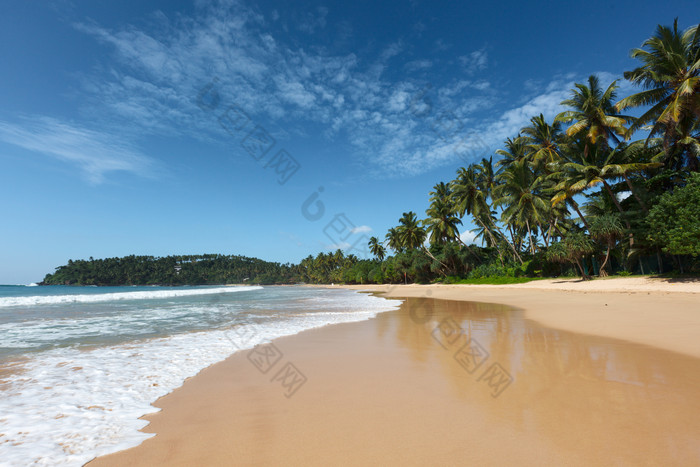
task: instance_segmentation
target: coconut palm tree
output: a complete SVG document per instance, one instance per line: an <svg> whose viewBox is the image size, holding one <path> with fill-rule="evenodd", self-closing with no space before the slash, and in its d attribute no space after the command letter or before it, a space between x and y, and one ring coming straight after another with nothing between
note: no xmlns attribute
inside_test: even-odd
<svg viewBox="0 0 700 467"><path fill-rule="evenodd" d="M608 148L610 139L619 144L618 136L625 136L627 129L625 125L635 121L632 117L621 115L616 111L613 102L616 97L616 91L618 87L615 80L610 84L605 91L601 89L598 77L591 74L588 79L588 85L577 83L575 85L576 89L571 91L571 98L565 100L560 103L572 109L560 113L555 117L555 121L565 123L572 123L566 130L566 135L571 138L583 138L591 145L601 145ZM588 144L584 148L584 155L588 155Z"/></svg>
<svg viewBox="0 0 700 467"><path fill-rule="evenodd" d="M448 199L439 198L434 200L426 211L427 219L421 221L426 228L430 245L442 245L451 241L459 240L459 232L457 226L463 223L455 213L452 204Z"/></svg>
<svg viewBox="0 0 700 467"><path fill-rule="evenodd" d="M539 189L543 179L536 176L528 164L521 162L512 164L507 168L499 173L498 178L500 183L497 190L498 197L494 202L505 207L501 217L504 223L526 228L531 252L535 254L532 232L534 225L542 229L542 224L547 221L550 203L542 195Z"/></svg>
<svg viewBox="0 0 700 467"><path fill-rule="evenodd" d="M512 164L526 159L528 152L528 145L529 141L528 138L518 135L515 139L507 138L504 143L505 149L499 149L494 152L503 158L496 162L500 169L506 168Z"/></svg>
<svg viewBox="0 0 700 467"><path fill-rule="evenodd" d="M399 221L398 231L401 245L407 249L411 249L420 248L423 244L426 238L426 233L424 228L420 224L415 213L411 211L407 212L404 212Z"/></svg>
<svg viewBox="0 0 700 467"><path fill-rule="evenodd" d="M663 144L662 139L653 139L649 141L649 146L656 149L657 154L652 159L653 161L662 163L667 167L673 170L679 171L685 168L691 171L698 171L700 168L700 119L691 119L689 118L682 121L676 126L675 135L668 144Z"/></svg>
<svg viewBox="0 0 700 467"><path fill-rule="evenodd" d="M624 73L624 77L635 84L641 86L644 90L623 99L615 105L618 111L631 107L652 106L631 125L627 137L647 124L652 124L649 138L663 132L665 148L674 139L677 127L686 118L700 118L700 51L700 25L693 26L680 33L677 18L671 28L659 25L654 35L643 43L641 48L632 49L631 57L641 61L642 65L635 69Z"/></svg>
<svg viewBox="0 0 700 467"><path fill-rule="evenodd" d="M448 202L450 199L451 194L451 190L450 185L444 182L440 182L434 186L433 191L429 192L431 202L439 201Z"/></svg>
<svg viewBox="0 0 700 467"><path fill-rule="evenodd" d="M388 231L385 237L388 247L392 249L397 252L401 252L405 249L402 243L399 230L393 227L388 229Z"/></svg>
<svg viewBox="0 0 700 467"><path fill-rule="evenodd" d="M386 251L382 243L373 235L369 240L368 245L371 252L379 261L383 261Z"/></svg>
<svg viewBox="0 0 700 467"><path fill-rule="evenodd" d="M402 216L399 220L399 225L397 228L399 235L400 241L403 247L409 250L419 248L425 252L431 259L437 262L445 268L448 267L438 260L434 256L424 245L427 235L426 231L422 226L415 213L411 211L408 212L404 212Z"/></svg>
<svg viewBox="0 0 700 467"><path fill-rule="evenodd" d="M457 213L462 217L466 214L470 214L475 222L486 234L485 243L490 246L498 246L501 240L505 240L512 250L515 257L522 261L514 246L500 233L497 226L490 206L488 202L488 196L487 191L480 186L485 178L480 179L475 166L471 165L467 168L460 168L457 173L457 178L452 181L452 194L454 206ZM499 248L498 253L502 262L502 254Z"/></svg>
<svg viewBox="0 0 700 467"><path fill-rule="evenodd" d="M487 200L487 195L479 186L477 172L472 164L467 168L460 168L457 173L457 177L452 183L452 193L454 205L457 212L461 218L466 214L472 215L476 223L487 232L487 234L493 245L498 243L492 231L489 227L490 222L486 220L491 214L491 210Z"/></svg>
<svg viewBox="0 0 700 467"><path fill-rule="evenodd" d="M618 215L607 213L594 218L591 222L591 226L590 233L593 238L604 243L606 247L606 251L605 258L599 269L599 276L603 277L608 275L606 268L610 255L611 250L614 248L616 242L623 237L624 231Z"/></svg>
<svg viewBox="0 0 700 467"><path fill-rule="evenodd" d="M648 208L640 196L639 191L633 184L629 175L644 173L663 166L663 163L649 161L650 150L645 145L643 141L636 141L628 145L621 143L611 155L606 166L603 171L603 175L610 178L622 178L644 213L648 212Z"/></svg>
<svg viewBox="0 0 700 467"><path fill-rule="evenodd" d="M551 125L547 123L542 114L538 116L531 118L530 124L522 129L522 133L528 138L527 149L528 147L528 158L532 164L539 167L551 163L556 162L561 158L558 145L561 140L562 135L560 122L555 121Z"/></svg>

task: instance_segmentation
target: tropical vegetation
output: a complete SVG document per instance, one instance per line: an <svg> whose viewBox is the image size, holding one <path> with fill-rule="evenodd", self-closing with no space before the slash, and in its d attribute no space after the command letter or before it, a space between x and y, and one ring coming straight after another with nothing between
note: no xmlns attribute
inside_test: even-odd
<svg viewBox="0 0 700 467"><path fill-rule="evenodd" d="M512 283L535 277L577 275L587 280L593 276L676 271L697 273L700 269L700 77L700 24L679 31L677 19L671 27L658 26L654 34L630 53L639 66L623 75L638 91L619 99L619 82L603 83L595 74L573 87L561 113L549 121L543 114L535 115L518 133L506 139L495 153L456 171L454 180L438 182L429 194L429 206L422 219L413 211L404 212L383 238L371 237L368 246L375 259L361 259L339 251L307 257L297 265L272 263L250 258L219 255L115 258L103 260L72 261L46 276L45 284L197 284L235 282L276 283L375 283L487 281L491 278L513 278ZM476 227L472 233L483 246L467 245L459 231L467 221Z"/></svg>

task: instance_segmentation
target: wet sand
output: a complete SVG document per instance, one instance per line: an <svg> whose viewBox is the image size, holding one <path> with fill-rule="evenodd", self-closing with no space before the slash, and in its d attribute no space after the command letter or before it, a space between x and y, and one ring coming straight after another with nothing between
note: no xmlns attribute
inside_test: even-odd
<svg viewBox="0 0 700 467"><path fill-rule="evenodd" d="M256 366L256 353L242 352L205 370L156 404L164 410L146 418L151 422L145 431L159 434L135 448L97 459L89 466L125 465L503 465L687 465L700 463L700 360L684 354L623 340L546 327L527 316L528 311L498 305L412 297L398 311L383 313L373 320L325 327L273 341L283 357L264 374ZM289 362L307 378L289 398L283 381L274 376ZM626 296L624 308L644 310L662 296ZM579 296L567 303L593 307L590 297Z"/></svg>

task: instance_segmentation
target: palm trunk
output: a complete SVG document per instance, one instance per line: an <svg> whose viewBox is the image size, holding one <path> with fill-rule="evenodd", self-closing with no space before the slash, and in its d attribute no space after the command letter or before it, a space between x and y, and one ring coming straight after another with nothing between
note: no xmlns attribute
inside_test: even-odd
<svg viewBox="0 0 700 467"><path fill-rule="evenodd" d="M633 186L626 173L623 172L623 176L630 191L638 202L644 213L647 213L648 211L647 207L645 205L642 201L640 197L633 187Z"/></svg>
<svg viewBox="0 0 700 467"><path fill-rule="evenodd" d="M534 248L532 236L528 218L527 220L526 218L526 224L528 233L528 237L530 245L530 248L531 254L535 255L534 254Z"/></svg>
<svg viewBox="0 0 700 467"><path fill-rule="evenodd" d="M546 234L544 234L544 230L541 225L539 221L537 222L538 226L543 233L543 239L546 249L549 245L549 237L551 233L551 223L548 229Z"/></svg>
<svg viewBox="0 0 700 467"><path fill-rule="evenodd" d="M629 238L630 250L634 245L634 236L631 230L631 226L628 220L624 216L625 213L616 197L608 183L603 179L602 179L604 186L609 194L621 215L622 218L629 232Z"/></svg>
<svg viewBox="0 0 700 467"><path fill-rule="evenodd" d="M572 206L580 218L586 229L586 230L590 231L589 225L588 223L580 211L578 205L573 198L569 198L571 202Z"/></svg>
<svg viewBox="0 0 700 467"><path fill-rule="evenodd" d="M437 262L445 268L447 268L447 265L436 259L428 249L423 245L421 245L421 247L426 254L432 259Z"/></svg>
<svg viewBox="0 0 700 467"><path fill-rule="evenodd" d="M503 236L506 243L509 245L513 252L515 256L520 262L521 264L525 264L515 248L514 245L509 242L506 236ZM483 227L486 228L486 226L482 224ZM491 233L491 235L493 239L493 235Z"/></svg>
<svg viewBox="0 0 700 467"><path fill-rule="evenodd" d="M499 255L499 259L502 265L504 264L503 261L502 254L494 236L490 229L476 216L474 216L474 218L482 227L488 234L491 239L492 243L494 244L497 249ZM507 240L506 238L506 242L510 244Z"/></svg>
<svg viewBox="0 0 700 467"><path fill-rule="evenodd" d="M604 277L608 276L608 274L605 268L608 262L610 254L611 249L611 245L608 241L606 255L604 261L600 267L599 271L599 275L600 277Z"/></svg>
<svg viewBox="0 0 700 467"><path fill-rule="evenodd" d="M589 278L589 277L585 272L582 265L581 266L580 260L576 259L575 263L578 267L581 274L583 280L588 280Z"/></svg>

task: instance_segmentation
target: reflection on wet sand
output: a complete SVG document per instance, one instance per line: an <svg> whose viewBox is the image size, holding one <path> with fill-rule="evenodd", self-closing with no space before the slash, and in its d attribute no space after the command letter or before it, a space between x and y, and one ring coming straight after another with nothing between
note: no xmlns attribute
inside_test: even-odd
<svg viewBox="0 0 700 467"><path fill-rule="evenodd" d="M416 366L426 370L438 367L454 398L466 405L478 404L488 416L510 425L519 432L545 437L564 452L594 454L599 459L607 459L610 463L653 464L683 464L700 462L700 361L681 355L625 342L545 328L523 317L523 313L502 305L421 298L408 298L399 312L381 314L376 321L379 339L395 339Z"/></svg>

